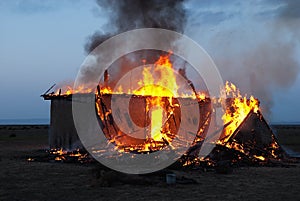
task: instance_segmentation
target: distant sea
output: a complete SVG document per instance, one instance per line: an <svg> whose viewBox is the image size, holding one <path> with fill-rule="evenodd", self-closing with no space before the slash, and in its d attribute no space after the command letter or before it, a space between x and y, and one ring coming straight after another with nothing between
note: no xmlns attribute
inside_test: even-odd
<svg viewBox="0 0 300 201"><path fill-rule="evenodd" d="M300 125L300 122L271 122L270 125Z"/></svg>
<svg viewBox="0 0 300 201"><path fill-rule="evenodd" d="M50 123L50 119L44 118L35 118L33 119L0 119L0 125L49 125Z"/></svg>
<svg viewBox="0 0 300 201"><path fill-rule="evenodd" d="M32 118L30 119L0 119L0 125L49 125L50 123L50 119L46 118ZM300 125L300 122L270 122L270 125Z"/></svg>

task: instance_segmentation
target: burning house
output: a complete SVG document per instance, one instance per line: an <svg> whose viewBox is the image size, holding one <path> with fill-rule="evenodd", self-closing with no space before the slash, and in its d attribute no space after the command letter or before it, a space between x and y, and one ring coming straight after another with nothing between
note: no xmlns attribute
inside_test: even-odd
<svg viewBox="0 0 300 201"><path fill-rule="evenodd" d="M194 87L195 81L190 82L185 74L185 67L180 66L175 70L169 56L161 53L159 57L146 64L143 54L139 54L122 61L118 68L108 68L103 75L103 80L92 87L82 86L75 88L68 86L61 86L55 91L43 94L43 99L51 101L51 121L49 137L49 143L50 149L59 150L69 150L84 149L76 130L72 113L72 104L74 93L93 102L95 109L94 115L97 119L100 127L108 143L113 145L119 153L136 153L141 154L154 152L164 149L167 145L175 148L185 144L187 138L193 142L188 150L181 159L181 165L198 165L200 160L212 163L223 160L253 162L267 162L271 159L281 158L282 151L278 144L272 131L261 113L258 100L253 97L244 97L234 85L227 82L223 90L227 97L225 101L218 97L210 97L208 91L199 91ZM97 32L91 36L85 47L86 51L90 53L105 40L120 33L139 28L160 28L183 33L187 17L182 0L150 1L131 0L125 1L99 1L98 5L108 11L108 31L104 33ZM217 137L208 135L209 126L222 133L210 143L215 147L206 158L201 158L197 155L203 144L205 139ZM130 79L117 86L117 82L129 71L133 72L132 68L136 68L129 62L133 58L143 66L135 75L129 74ZM221 123L216 121L216 108L222 108L224 112ZM96 73L92 69L88 69L84 72L85 79L89 80ZM157 53L147 50L148 59ZM131 79L137 75L142 75L141 79ZM148 43L157 43L156 39ZM178 136L186 138L177 140ZM118 49L118 46L113 46L112 49ZM170 39L170 43L176 42ZM118 71L117 75L113 72Z"/></svg>
<svg viewBox="0 0 300 201"><path fill-rule="evenodd" d="M221 107L221 100L210 98L203 92L198 92L192 87L194 94L188 93L179 93L178 78L174 70L168 54L160 57L153 65L147 65L142 68L142 79L136 83L140 86L135 90L118 87L114 92L108 83L108 70L104 74L104 78L94 90L87 88L74 89L69 87L42 95L44 99L51 101L51 121L49 137L49 145L52 150L65 150L84 149L75 128L72 113L72 98L75 93L95 102L95 113L108 144L112 144L120 153L136 153L141 154L155 152L170 146L174 148L185 145L187 139L193 141L192 145L180 160L182 165L197 165L201 161L210 161L210 163L217 163L217 161L229 160L233 163L238 161L259 162L266 162L271 159L277 159L281 157L282 151L276 141L275 136L260 112L258 99L243 97L235 86L227 82L223 91L228 97L225 102L223 125L217 125L214 119L214 107ZM221 130L221 136L213 142L215 147L206 158L198 158L198 153L207 135L209 125ZM162 83L168 83L168 88L161 87ZM165 76L156 77L155 71ZM197 106L198 110L195 110L195 103ZM191 81L186 82L191 86Z"/></svg>

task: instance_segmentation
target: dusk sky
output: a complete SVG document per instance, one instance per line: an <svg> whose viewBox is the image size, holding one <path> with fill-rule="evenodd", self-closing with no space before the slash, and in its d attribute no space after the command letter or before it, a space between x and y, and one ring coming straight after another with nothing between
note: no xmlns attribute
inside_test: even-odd
<svg viewBox="0 0 300 201"><path fill-rule="evenodd" d="M300 66L300 47L299 43L300 25L300 15L296 13L300 8L296 2L280 0L258 0L249 2L235 1L205 1L186 1L186 5L188 19L185 32L190 37L200 44L211 56L224 76L224 79L228 79L240 87L242 92L247 93L253 92L270 111L267 118L272 122L300 122L300 78L299 74ZM50 105L48 101L44 101L40 96L54 83L58 84L74 80L82 62L86 55L84 48L89 36L96 31L106 32L107 13L99 8L95 1L73 0L0 0L0 90L1 94L0 103L0 119L16 119L49 118Z"/></svg>

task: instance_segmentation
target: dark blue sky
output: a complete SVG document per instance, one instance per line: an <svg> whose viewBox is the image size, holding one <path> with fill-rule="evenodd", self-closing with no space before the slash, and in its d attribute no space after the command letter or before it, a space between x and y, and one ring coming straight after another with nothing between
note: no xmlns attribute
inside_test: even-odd
<svg viewBox="0 0 300 201"><path fill-rule="evenodd" d="M215 61L225 79L229 79L240 87L243 93L254 93L269 110L268 115L269 120L275 122L300 122L300 111L299 96L300 88L299 65L300 61L299 34L299 18L293 14L293 10L286 11L288 1L224 1L208 1L191 1L186 4L188 12L188 21L186 29L186 33L207 50ZM49 118L49 102L44 101L39 96L53 84L74 80L82 62L85 58L84 47L88 36L99 30L107 31L103 25L106 20L105 12L101 12L94 1L72 0L55 1L51 0L2 0L0 4L0 100L0 119ZM255 84L248 84L254 80Z"/></svg>

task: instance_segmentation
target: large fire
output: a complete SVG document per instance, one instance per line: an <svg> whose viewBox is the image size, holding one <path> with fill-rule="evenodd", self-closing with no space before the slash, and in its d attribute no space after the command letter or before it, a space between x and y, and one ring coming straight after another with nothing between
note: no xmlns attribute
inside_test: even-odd
<svg viewBox="0 0 300 201"><path fill-rule="evenodd" d="M139 152L155 151L161 149L166 145L170 145L175 136L177 131L176 124L179 124L180 119L174 117L175 113L179 113L180 107L176 98L181 97L185 97L196 98L197 94L179 94L178 76L180 76L174 69L170 59L170 55L160 56L158 60L153 64L145 65L143 66L142 77L138 82L138 89L125 89L122 86L117 88L116 93L108 86L101 86L99 91L100 97L96 103L101 120L105 122L107 119L107 115L111 113L110 109L106 109L102 107L103 105L104 97L111 94L129 94L135 97L135 103L140 99L144 99L145 101L141 107L144 108L144 115L139 114L135 115L143 119L146 119L145 122L150 122L150 127L145 129L145 133L144 140L137 140L130 137L124 137L124 134L119 131L112 131L108 129L104 130L104 132L110 140L113 143L118 146L119 151L133 150ZM146 128L147 123L143 124ZM203 94L198 97L204 97Z"/></svg>
<svg viewBox="0 0 300 201"><path fill-rule="evenodd" d="M158 60L154 65L154 69L152 65L144 67L143 74L143 79L139 80L138 85L141 87L138 89L133 91L133 95L148 96L150 97L146 99L146 112L150 112L150 120L151 124L150 129L150 136L151 140L158 141L166 140L168 141L172 140L163 132L162 133L163 123L166 119L166 113L163 108L164 104L162 97L166 97L169 99L168 102L170 105L169 109L175 107L172 100L173 97L178 97L178 87L176 81L172 64L169 59L169 55L165 56L161 56ZM151 71L159 72L160 76L159 78L154 77ZM170 109L169 113L171 114L174 112ZM178 105L175 106L178 107Z"/></svg>
<svg viewBox="0 0 300 201"><path fill-rule="evenodd" d="M129 89L121 85L115 89L106 84L100 83L96 90L82 86L76 89L72 89L72 87L68 86L58 90L53 96L62 95L66 96L78 93L95 93L96 97L96 106L98 115L103 124L102 129L109 142L114 144L119 152L136 152L141 153L163 149L166 145L177 146L171 142L176 137L181 119L177 117L180 112L180 105L176 98L196 100L199 104L204 102L209 105L211 102L207 94L202 91L196 92L194 88L188 93L180 92L179 76L178 71L175 70L170 59L171 53L161 56L154 64L144 64L141 79L137 81L138 89ZM252 96L249 98L242 96L240 92L234 84L227 82L221 92L226 94L226 105L224 108L223 123L224 127L223 132L219 140L214 143L222 145L244 152L243 147L240 145L232 142L228 144L228 141L250 112L259 113L259 101ZM138 116L138 111L133 111L125 117L137 118L136 122L143 127L148 127L144 131L143 139L139 139L129 136L122 132L114 122L110 103L111 96L116 94L126 97L134 97L135 101L132 107L145 115ZM195 135L197 139L194 140L196 143L204 139L207 130L202 126L210 122L203 118L211 115L213 110L208 112L206 111L208 115L200 115L200 122L198 125L198 131ZM264 156L255 156L257 159L264 160ZM219 98L219 102L225 102ZM145 119L145 121L141 123L141 119Z"/></svg>
<svg viewBox="0 0 300 201"><path fill-rule="evenodd" d="M226 93L226 97L231 97L227 99L228 105L225 109L225 110L224 114L222 118L224 122L224 125L228 125L224 128L224 136L225 136L222 140L222 142L226 142L237 128L243 121L249 113L251 110L252 112L257 113L259 109L259 101L252 96L251 95L249 99L248 100L246 96L242 96L239 90L234 84L230 83L227 81L223 90L223 93Z"/></svg>

